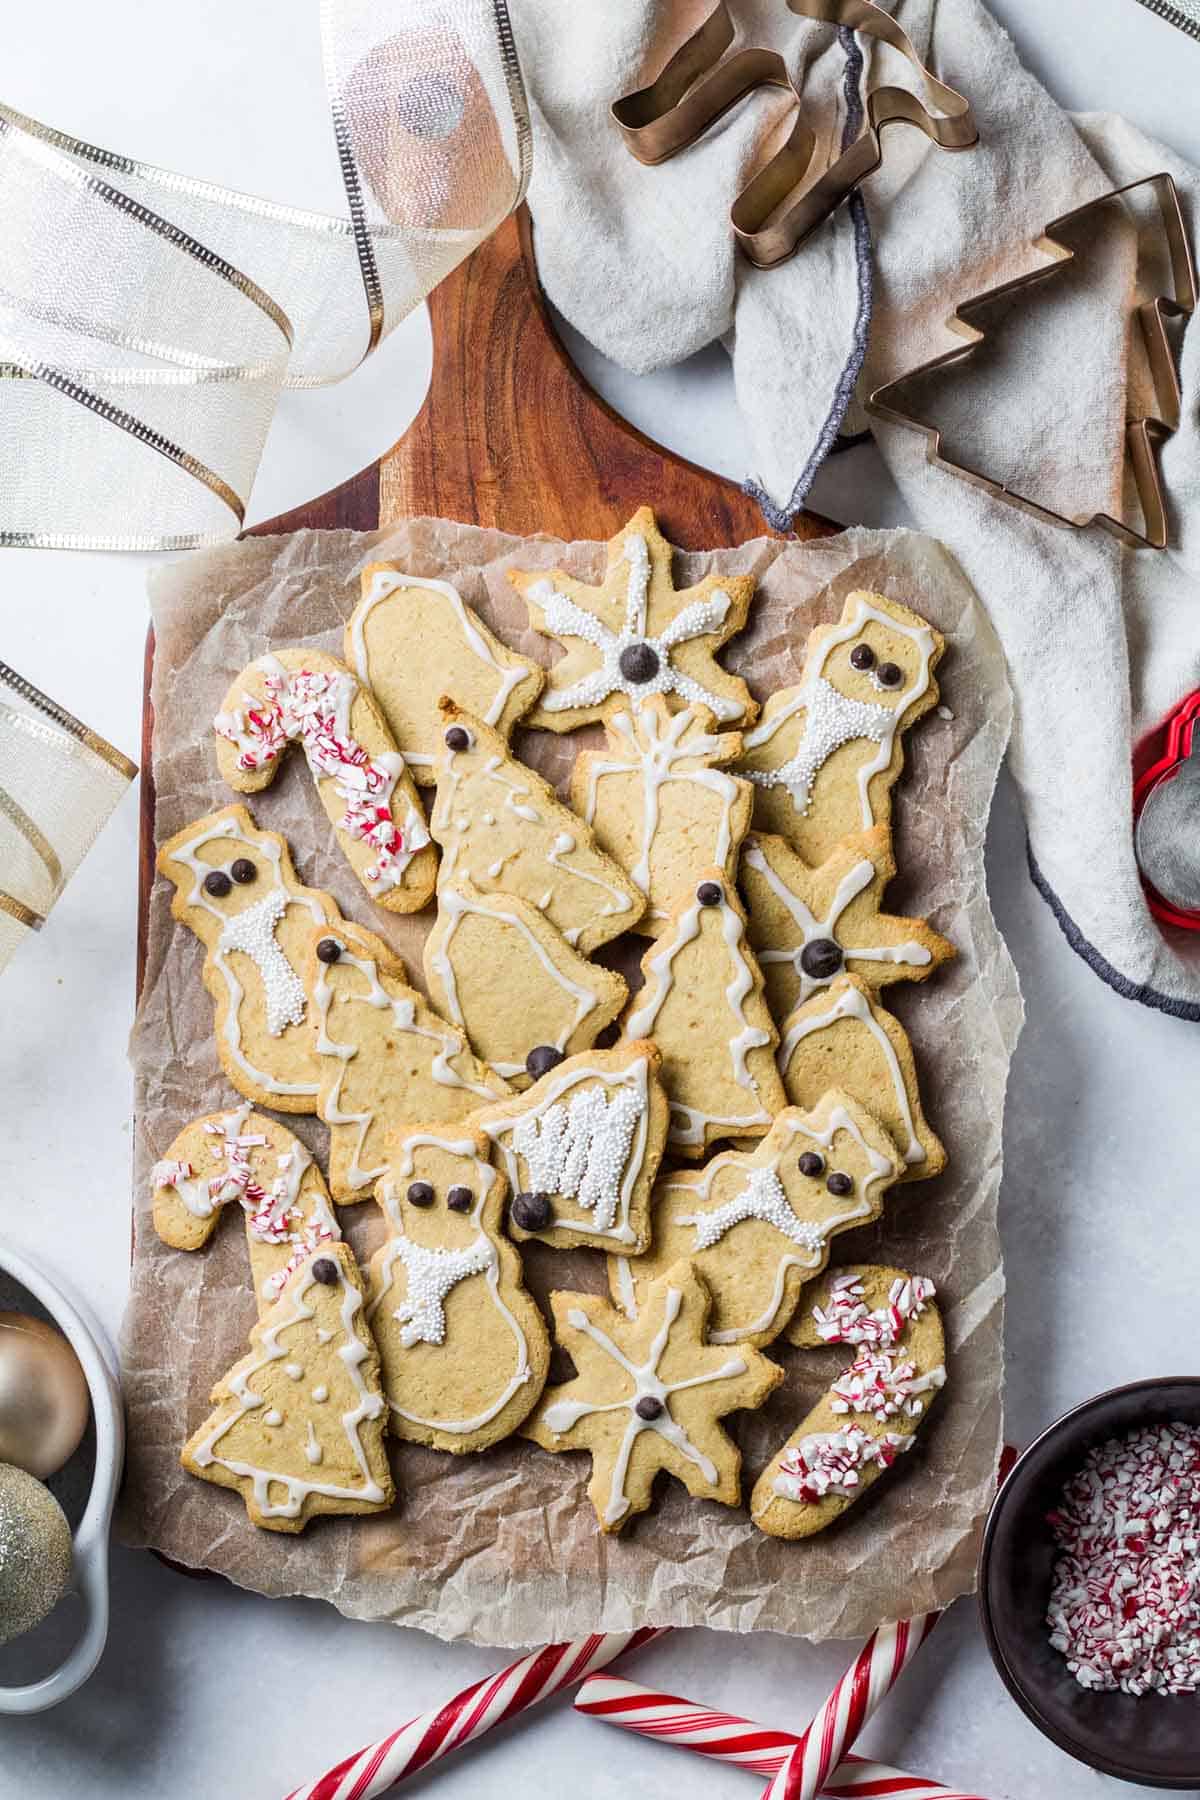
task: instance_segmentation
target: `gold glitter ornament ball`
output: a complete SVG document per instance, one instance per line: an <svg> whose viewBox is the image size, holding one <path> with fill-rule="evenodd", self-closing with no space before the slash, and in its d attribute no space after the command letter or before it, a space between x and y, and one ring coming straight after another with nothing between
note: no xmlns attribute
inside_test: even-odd
<svg viewBox="0 0 1200 1800"><path fill-rule="evenodd" d="M90 1404L86 1380L76 1354L63 1334L47 1322L14 1312L0 1312L0 1463L13 1464L41 1480L63 1467L80 1443L88 1421Z"/></svg>
<svg viewBox="0 0 1200 1800"><path fill-rule="evenodd" d="M69 1526L59 1504L44 1485L21 1468L0 1463L0 1645L30 1630L48 1615L68 1586L72 1565L72 1542Z"/></svg>

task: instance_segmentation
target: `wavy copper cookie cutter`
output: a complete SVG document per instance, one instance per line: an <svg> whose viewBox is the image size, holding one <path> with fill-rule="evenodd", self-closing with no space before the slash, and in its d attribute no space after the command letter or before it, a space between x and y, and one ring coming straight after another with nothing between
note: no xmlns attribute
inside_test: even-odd
<svg viewBox="0 0 1200 1800"><path fill-rule="evenodd" d="M1189 318L1198 303L1196 269L1176 187L1168 173L1159 172L1101 195L1049 223L1032 245L1050 258L1050 262L962 302L947 322L947 328L968 342L927 361L873 391L865 404L871 414L923 434L928 440L927 460L1050 524L1078 529L1096 525L1130 548L1165 548L1168 541L1168 519L1158 459L1160 447L1180 425L1181 393L1177 366L1167 329L1167 320ZM1156 412L1127 422L1126 447L1142 517L1143 531L1102 511L1071 516L1059 513L976 469L941 455L942 431L923 423L901 406L901 390L938 371L970 359L988 334L972 320L1000 300L1041 282L1075 259L1075 251L1057 240L1056 234L1144 187L1152 187L1159 203L1171 266L1173 296L1160 295L1136 307L1155 394Z"/></svg>
<svg viewBox="0 0 1200 1800"><path fill-rule="evenodd" d="M940 148L955 151L972 147L979 138L968 100L927 70L902 27L871 0L786 0L796 15L866 33L890 45L911 63L935 112L908 89L885 85L871 90L865 99L867 129L821 174L811 172L818 137L799 115L785 143L736 197L729 216L737 242L752 263L767 269L787 259L882 161L880 134L885 124L904 123L916 126ZM763 47L747 47L726 58L736 30L727 0L719 0L713 12L677 50L652 84L618 99L610 110L632 155L645 164L661 163L689 146L744 97L761 86L783 87L803 104L783 56Z"/></svg>

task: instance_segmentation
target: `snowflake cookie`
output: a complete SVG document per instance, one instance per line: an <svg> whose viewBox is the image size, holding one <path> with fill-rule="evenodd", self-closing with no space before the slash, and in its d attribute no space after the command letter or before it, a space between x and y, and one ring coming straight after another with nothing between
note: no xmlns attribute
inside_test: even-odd
<svg viewBox="0 0 1200 1800"><path fill-rule="evenodd" d="M701 702L723 726L755 717L758 709L743 681L717 665L714 652L744 626L755 578L710 575L690 589L676 591L672 578L672 549L659 531L651 509L643 506L610 542L604 582L593 587L561 571L509 570L509 578L525 600L534 629L566 643L567 654L550 669L543 692L526 723L561 732L601 719L605 703L615 695L637 700L656 693L666 695L673 706Z"/></svg>

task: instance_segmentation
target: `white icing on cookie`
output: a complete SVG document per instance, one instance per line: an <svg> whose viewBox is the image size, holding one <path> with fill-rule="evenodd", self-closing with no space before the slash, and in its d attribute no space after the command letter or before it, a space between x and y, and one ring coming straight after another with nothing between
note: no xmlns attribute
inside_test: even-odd
<svg viewBox="0 0 1200 1800"><path fill-rule="evenodd" d="M761 1167L750 1171L743 1191L709 1213L676 1214L676 1223L693 1225L696 1229L695 1247L697 1251L707 1249L718 1243L728 1230L745 1220L753 1218L769 1224L799 1246L813 1253L814 1262L818 1260L825 1242L826 1232L819 1226L798 1217L792 1209L775 1167Z"/></svg>
<svg viewBox="0 0 1200 1800"><path fill-rule="evenodd" d="M913 1113L898 1057L890 1038L874 1016L868 998L857 988L847 987L826 1011L793 1021L785 1032L777 1054L777 1063L781 1076L785 1078L793 1055L801 1042L811 1035L844 1018L854 1018L866 1027L875 1041L885 1061L897 1108L908 1135L907 1146L902 1146L905 1163L914 1167L926 1161L926 1153L917 1136Z"/></svg>

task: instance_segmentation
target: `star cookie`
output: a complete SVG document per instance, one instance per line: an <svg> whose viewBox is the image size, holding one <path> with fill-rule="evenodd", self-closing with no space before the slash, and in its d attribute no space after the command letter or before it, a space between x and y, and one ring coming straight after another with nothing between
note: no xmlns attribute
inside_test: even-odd
<svg viewBox="0 0 1200 1800"><path fill-rule="evenodd" d="M653 1201L651 1250L640 1259L609 1259L610 1292L629 1317L641 1317L652 1284L679 1259L690 1258L712 1294L711 1341L765 1346L777 1336L795 1309L802 1286L825 1267L831 1237L880 1217L885 1193L902 1168L896 1148L877 1120L836 1087L810 1112L788 1107L753 1153L729 1150L718 1154L702 1170L673 1172L659 1178Z"/></svg>
<svg viewBox="0 0 1200 1800"><path fill-rule="evenodd" d="M842 1343L854 1347L853 1360L771 1460L753 1489L750 1508L755 1525L770 1535L792 1539L808 1537L830 1525L910 1449L936 1395L945 1384L943 1329L932 1282L887 1267L857 1266L831 1272L804 1294L806 1310L788 1335L793 1343L806 1348Z"/></svg>
<svg viewBox="0 0 1200 1800"><path fill-rule="evenodd" d="M922 920L881 912L884 890L895 873L889 827L879 826L840 843L820 866L810 868L777 835L750 833L742 848L739 874L748 912L748 935L763 972L772 1013L779 1019L847 969L873 992L897 980L922 980L955 954L954 947Z"/></svg>
<svg viewBox="0 0 1200 1800"><path fill-rule="evenodd" d="M643 506L609 543L607 572L600 586L590 586L560 571L509 571L509 579L525 599L533 627L541 633L566 642L567 654L550 669L542 694L525 722L561 733L601 719L604 703L616 694L639 700L654 693L669 696L673 704L703 703L723 725L755 717L758 710L745 683L716 664L715 652L743 627L754 586L753 576L709 576L690 589L676 591L671 576L672 549L658 530L651 508Z"/></svg>
<svg viewBox="0 0 1200 1800"><path fill-rule="evenodd" d="M736 1506L740 1497L740 1451L716 1421L734 1410L757 1407L783 1378L783 1370L754 1349L739 1347L735 1352L706 1343L709 1296L703 1279L685 1262L674 1266L648 1294L641 1318L633 1324L595 1294L557 1292L551 1295L557 1340L571 1355L578 1372L574 1380L548 1390L522 1432L549 1451L587 1450L593 1458L588 1491L603 1531L615 1532L649 1506L654 1479L662 1468L684 1483L691 1495Z"/></svg>
<svg viewBox="0 0 1200 1800"><path fill-rule="evenodd" d="M695 704L673 714L664 695L653 695L639 702L611 701L604 712L608 746L601 752L582 752L575 761L571 782L571 804L593 829L598 842L628 873L650 902L632 929L645 936L660 935L677 894L694 887L704 869L717 864L731 883L735 878L739 846L750 824L754 789L719 766L734 761L742 752L741 732L715 733L715 720L708 708Z"/></svg>
<svg viewBox="0 0 1200 1800"><path fill-rule="evenodd" d="M757 724L746 733L744 755L736 770L756 785L755 826L782 834L807 863L818 865L844 836L890 820L891 790L904 764L903 733L937 702L939 691L933 672L944 650L943 637L910 609L877 593L855 592L848 595L838 622L816 628L809 637L801 683L772 693Z"/></svg>

